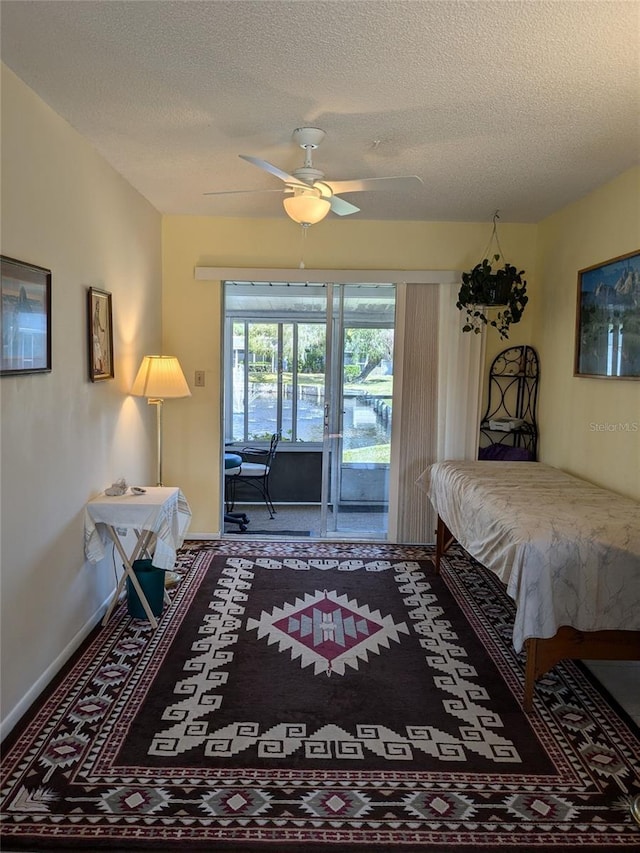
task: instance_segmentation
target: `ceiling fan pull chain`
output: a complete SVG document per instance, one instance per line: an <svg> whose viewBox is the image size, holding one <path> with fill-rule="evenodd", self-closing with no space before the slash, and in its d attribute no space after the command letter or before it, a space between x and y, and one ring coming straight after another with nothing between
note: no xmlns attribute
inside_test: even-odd
<svg viewBox="0 0 640 853"><path fill-rule="evenodd" d="M304 247L308 229L310 225L301 223L301 228L302 230L301 237L300 256L299 269L305 269L304 257Z"/></svg>

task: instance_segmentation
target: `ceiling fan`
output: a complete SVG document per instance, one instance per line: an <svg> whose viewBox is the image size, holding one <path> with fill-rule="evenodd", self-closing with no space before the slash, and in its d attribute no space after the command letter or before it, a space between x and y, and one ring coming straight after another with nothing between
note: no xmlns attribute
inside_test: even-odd
<svg viewBox="0 0 640 853"><path fill-rule="evenodd" d="M347 193L377 190L408 190L424 182L417 176L402 176L358 179L341 181L326 181L323 172L314 167L312 161L312 151L318 147L326 135L324 131L315 127L301 127L293 131L293 139L305 152L304 165L290 174L268 162L252 156L240 154L241 158L283 181L285 185L283 204L286 212L291 219L305 226L319 222L331 211L340 216L357 213L360 209L351 203L339 197L338 193ZM203 195L216 195L249 192L266 192L283 190L240 190L236 191L208 192Z"/></svg>

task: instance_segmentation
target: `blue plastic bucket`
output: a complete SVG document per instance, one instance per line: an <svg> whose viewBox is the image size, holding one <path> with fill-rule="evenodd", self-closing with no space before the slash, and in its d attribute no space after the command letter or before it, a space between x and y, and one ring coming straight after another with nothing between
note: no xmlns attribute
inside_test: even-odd
<svg viewBox="0 0 640 853"><path fill-rule="evenodd" d="M165 571L152 565L151 559L133 561L133 570L152 611L156 617L161 615L163 609L165 584ZM140 619L148 619L139 596L129 577L127 577L127 588L128 612L130 616Z"/></svg>

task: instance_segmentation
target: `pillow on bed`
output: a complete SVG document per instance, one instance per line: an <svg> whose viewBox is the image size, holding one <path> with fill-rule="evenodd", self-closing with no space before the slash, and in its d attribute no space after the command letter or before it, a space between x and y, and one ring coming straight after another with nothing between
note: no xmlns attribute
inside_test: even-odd
<svg viewBox="0 0 640 853"><path fill-rule="evenodd" d="M487 447L479 447L478 460L505 461L535 461L532 452L526 449L499 444L494 444Z"/></svg>

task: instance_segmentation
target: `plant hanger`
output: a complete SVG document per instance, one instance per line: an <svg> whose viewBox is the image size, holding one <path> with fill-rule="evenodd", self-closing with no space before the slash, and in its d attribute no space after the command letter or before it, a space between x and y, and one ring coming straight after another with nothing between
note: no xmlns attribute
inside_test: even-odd
<svg viewBox="0 0 640 853"><path fill-rule="evenodd" d="M507 339L510 326L520 321L524 308L528 301L526 293L526 281L522 278L524 270L518 272L516 268L504 260L502 249L497 235L497 222L500 213L496 210L493 217L493 227L491 236L485 251L483 260L469 272L464 272L456 306L460 310L466 311L465 323L462 328L463 332L473 332L477 334L487 325L496 328L501 338ZM498 251L493 254L491 263L487 256L490 248L494 241ZM496 262L503 260L503 266L493 269L492 262ZM489 319L489 309L497 309L495 316Z"/></svg>
<svg viewBox="0 0 640 853"><path fill-rule="evenodd" d="M496 262L501 258L506 261L499 240L497 230L497 222L500 218L499 214L499 210L496 210L493 216L493 227L491 236L487 245L483 253L483 258L489 258L489 250L493 242L495 242L498 251L493 257Z"/></svg>

